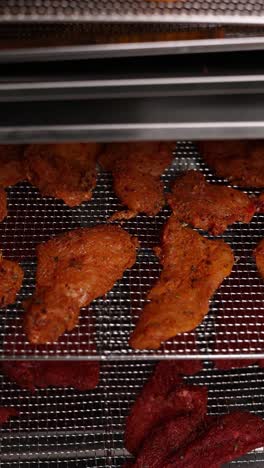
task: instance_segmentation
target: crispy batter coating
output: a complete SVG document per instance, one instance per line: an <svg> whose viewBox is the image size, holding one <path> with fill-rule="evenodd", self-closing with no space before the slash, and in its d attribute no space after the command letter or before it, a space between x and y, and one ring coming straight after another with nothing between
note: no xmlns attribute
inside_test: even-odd
<svg viewBox="0 0 264 468"><path fill-rule="evenodd" d="M123 218L127 219L140 213L144 213L151 216L156 215L164 205L163 182L159 179L164 170L172 163L172 152L175 146L175 142L128 142L126 143L114 143L106 145L104 150L99 159L101 165L105 170L113 172L114 190L124 205L129 208L129 212L125 212ZM122 214L118 213L110 219L122 219Z"/></svg>
<svg viewBox="0 0 264 468"><path fill-rule="evenodd" d="M236 185L244 187L264 187L264 140L249 141L223 141L207 141L199 142L198 146L203 157L210 167L215 170L216 174L229 180Z"/></svg>
<svg viewBox="0 0 264 468"><path fill-rule="evenodd" d="M1 364L1 369L8 378L22 388L34 392L38 388L46 388L50 386L61 387L72 387L81 391L93 389L98 385L99 381L100 366L99 362L93 361L3 361Z"/></svg>
<svg viewBox="0 0 264 468"><path fill-rule="evenodd" d="M210 232L215 235L222 234L230 224L237 222L249 223L255 212L255 203L244 192L227 187L208 183L202 173L192 170L181 176L173 183L171 193L168 197L168 202L178 220L186 223L190 225Z"/></svg>
<svg viewBox="0 0 264 468"><path fill-rule="evenodd" d="M136 349L157 349L162 342L180 333L192 330L199 325L208 311L210 299L222 282L231 272L234 261L234 257L231 249L223 240L209 240L203 237L199 233L181 225L175 216L170 216L164 230L160 255L160 259L163 269L159 279L148 295L150 302L145 307L130 340L131 346Z"/></svg>
<svg viewBox="0 0 264 468"><path fill-rule="evenodd" d="M27 171L27 177L31 183L37 187L44 196L51 196L62 200L70 207L76 206L91 199L92 195L92 191L96 185L96 161L97 155L100 149L100 145L93 143L64 143L62 144L37 144L29 145L25 151L25 155Z"/></svg>
<svg viewBox="0 0 264 468"><path fill-rule="evenodd" d="M164 463L163 468L219 468L225 464L240 457L248 452L264 445L264 420L260 417L254 414L247 412L232 412L232 413L219 416L210 424L207 430L187 445L186 449L181 450L171 457L168 462Z"/></svg>
<svg viewBox="0 0 264 468"><path fill-rule="evenodd" d="M7 423L12 416L17 416L19 415L19 411L16 408L12 407L0 407L0 427L1 427L6 423Z"/></svg>
<svg viewBox="0 0 264 468"><path fill-rule="evenodd" d="M13 145L9 144L7 145L0 145L0 164L1 168L0 175L0 187L7 187L15 184L26 179L26 175L25 166L23 161L24 149L24 145Z"/></svg>
<svg viewBox="0 0 264 468"><path fill-rule="evenodd" d="M258 270L261 276L264 278L264 239L262 239L257 246L254 251L253 254L254 255Z"/></svg>
<svg viewBox="0 0 264 468"><path fill-rule="evenodd" d="M4 189L0 188L0 222L4 220L4 219L7 215L7 197L6 193Z"/></svg>
<svg viewBox="0 0 264 468"><path fill-rule="evenodd" d="M107 293L113 286L116 281L121 278L125 270L133 265L136 259L137 240L118 226L101 225L91 228L78 229L52 239L38 246L37 251L38 262L36 280L36 292L25 304L26 310L24 324L26 335L31 343L43 343L56 341L64 332L72 330L78 322L79 309L90 304L94 299Z"/></svg>
<svg viewBox="0 0 264 468"><path fill-rule="evenodd" d="M2 254L0 250L0 307L4 307L16 301L16 295L20 289L23 281L24 273L22 269L18 263L14 261L7 260L2 257Z"/></svg>

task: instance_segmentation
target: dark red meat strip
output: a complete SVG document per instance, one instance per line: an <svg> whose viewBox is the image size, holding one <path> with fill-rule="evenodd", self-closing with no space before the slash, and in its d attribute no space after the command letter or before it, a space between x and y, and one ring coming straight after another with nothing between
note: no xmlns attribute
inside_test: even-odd
<svg viewBox="0 0 264 468"><path fill-rule="evenodd" d="M223 464L238 458L250 451L264 445L264 420L256 415L246 412L235 412L218 417L204 433L193 442L190 443L184 451L180 451L169 459L162 468L218 468Z"/></svg>
<svg viewBox="0 0 264 468"><path fill-rule="evenodd" d="M133 468L144 468L148 467L155 468L163 468L163 464L167 457L191 440L194 440L206 414L207 404L207 389L200 387L200 394L197 399L198 406L197 411L194 411L186 415L177 417L159 426L146 438L135 463Z"/></svg>
<svg viewBox="0 0 264 468"><path fill-rule="evenodd" d="M3 373L8 376L10 380L14 381L22 388L28 389L33 392L37 388L46 388L50 386L63 387L73 387L79 390L87 390L95 388L99 381L99 370L100 372L99 362L89 361L74 361L76 362L56 361L4 361L1 365Z"/></svg>

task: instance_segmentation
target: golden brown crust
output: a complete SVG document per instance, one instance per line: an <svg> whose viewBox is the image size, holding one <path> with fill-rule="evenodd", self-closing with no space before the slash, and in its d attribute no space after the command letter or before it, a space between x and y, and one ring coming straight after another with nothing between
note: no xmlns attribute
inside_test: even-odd
<svg viewBox="0 0 264 468"><path fill-rule="evenodd" d="M0 175L0 187L7 187L13 185L26 179L26 173L24 164L23 160L24 150L24 145L12 145L8 144L6 145L0 145L0 164L1 168Z"/></svg>
<svg viewBox="0 0 264 468"><path fill-rule="evenodd" d="M2 253L0 251L0 307L4 307L15 302L17 294L21 287L24 275L23 271L19 264L13 261L7 260L2 257Z"/></svg>
<svg viewBox="0 0 264 468"><path fill-rule="evenodd" d="M204 159L212 169L214 169L217 175L228 179L235 185L243 187L264 187L264 140L257 140L253 141L249 140L239 141L233 140L227 141L223 141L207 141L199 142L198 146Z"/></svg>
<svg viewBox="0 0 264 468"><path fill-rule="evenodd" d="M78 321L80 308L89 305L94 299L107 293L118 279L122 277L125 270L133 265L136 259L136 253L137 241L118 226L102 225L91 228L78 229L58 237L38 246L37 251L38 263L36 279L36 291L32 298L24 304L26 309L24 324L27 337L31 343L43 343L56 341L61 334L74 328Z"/></svg>
<svg viewBox="0 0 264 468"><path fill-rule="evenodd" d="M0 222L4 220L4 219L7 215L7 197L6 193L4 189L0 188Z"/></svg>
<svg viewBox="0 0 264 468"><path fill-rule="evenodd" d="M172 185L171 192L168 197L168 202L178 220L186 223L197 228L209 231L215 235L222 234L230 224L237 222L249 223L254 215L256 207L254 202L243 192L224 186L208 183L202 173L191 170L176 179Z"/></svg>
<svg viewBox="0 0 264 468"><path fill-rule="evenodd" d="M264 239L262 239L257 246L254 251L253 254L255 258L256 264L259 272L262 277L264 278Z"/></svg>
<svg viewBox="0 0 264 468"><path fill-rule="evenodd" d="M231 248L221 240L208 240L193 230L181 225L175 216L171 216L166 224L163 235L160 255L160 259L163 269L159 279L148 295L150 301L143 310L130 340L131 346L135 349L158 349L160 344L179 333L190 331L199 325L208 311L210 299L222 282L231 272L234 261L234 257Z"/></svg>
<svg viewBox="0 0 264 468"><path fill-rule="evenodd" d="M51 196L63 200L68 206L73 207L91 199L93 190L96 184L96 161L97 155L100 149L100 145L96 143L65 143L61 144L37 144L28 146L25 153L28 180L39 189L42 194L46 196Z"/></svg>
<svg viewBox="0 0 264 468"><path fill-rule="evenodd" d="M99 158L99 162L104 169L113 173L114 189L117 195L121 200L129 209L130 213L144 213L151 216L156 215L164 205L163 184L159 178L172 161L172 152L175 146L175 142L129 142L125 143L116 143L108 144ZM122 211L118 218L120 219L122 215Z"/></svg>

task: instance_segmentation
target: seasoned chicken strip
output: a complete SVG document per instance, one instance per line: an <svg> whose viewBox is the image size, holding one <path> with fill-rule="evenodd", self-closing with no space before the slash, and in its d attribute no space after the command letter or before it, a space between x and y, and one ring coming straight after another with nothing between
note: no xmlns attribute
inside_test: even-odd
<svg viewBox="0 0 264 468"><path fill-rule="evenodd" d="M107 293L113 286L117 280L121 278L125 270L133 265L136 259L137 240L118 226L102 225L91 228L78 229L52 239L38 246L37 251L38 262L36 278L36 291L32 298L25 303L26 310L24 324L26 335L31 343L44 343L56 341L66 330L71 331L78 322L80 308L89 305L94 299Z"/></svg>
<svg viewBox="0 0 264 468"><path fill-rule="evenodd" d="M249 141L223 141L207 141L199 142L198 146L203 157L210 167L215 170L216 174L229 180L236 185L244 187L264 187L264 140Z"/></svg>
<svg viewBox="0 0 264 468"><path fill-rule="evenodd" d="M144 213L151 216L155 215L160 211L164 204L163 184L159 177L172 162L172 152L175 146L175 142L128 142L126 143L117 143L107 144L98 161L104 169L112 172L114 183L114 190L124 205L128 207L129 211L118 213L111 217L112 220L132 217L140 213Z"/></svg>
<svg viewBox="0 0 264 468"><path fill-rule="evenodd" d="M257 246L254 251L253 254L255 258L257 267L260 274L264 279L264 239L262 239Z"/></svg>
<svg viewBox="0 0 264 468"><path fill-rule="evenodd" d="M6 145L0 145L0 165L1 169L0 174L0 187L7 187L13 185L26 179L26 174L25 167L23 159L24 151L24 145L14 145L8 144Z"/></svg>
<svg viewBox="0 0 264 468"><path fill-rule="evenodd" d="M255 212L255 203L244 192L227 187L208 183L202 173L192 170L176 179L172 186L172 190L168 197L168 202L178 220L186 223L197 228L209 231L215 235L221 234L226 230L229 225L238 221L246 223L250 222Z"/></svg>
<svg viewBox="0 0 264 468"><path fill-rule="evenodd" d="M21 287L24 275L24 273L22 269L17 262L9 260L4 259L0 250L0 307L4 307L15 302L17 294Z"/></svg>
<svg viewBox="0 0 264 468"><path fill-rule="evenodd" d="M167 340L179 333L190 331L199 325L208 311L210 299L222 282L231 272L234 261L234 257L231 248L221 240L209 240L203 237L198 233L181 225L175 216L171 216L166 224L163 235L161 248L159 254L163 270L159 279L148 295L150 302L145 306L130 340L131 346L136 349L157 349L163 341Z"/></svg>
<svg viewBox="0 0 264 468"><path fill-rule="evenodd" d="M38 188L43 195L50 196L63 200L70 207L76 206L91 199L92 195L92 191L96 185L96 159L101 145L94 143L64 143L62 144L37 144L29 145L25 152L25 156L27 169L27 177L30 182Z"/></svg>
<svg viewBox="0 0 264 468"><path fill-rule="evenodd" d="M7 215L7 197L6 193L4 189L0 188L0 222L4 220L4 219Z"/></svg>

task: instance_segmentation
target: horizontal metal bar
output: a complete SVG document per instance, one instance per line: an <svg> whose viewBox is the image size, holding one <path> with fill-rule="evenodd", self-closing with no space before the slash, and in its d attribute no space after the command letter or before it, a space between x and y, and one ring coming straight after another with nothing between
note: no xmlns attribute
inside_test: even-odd
<svg viewBox="0 0 264 468"><path fill-rule="evenodd" d="M264 38L259 36L257 37L247 37L218 39L185 40L175 41L155 42L116 44L88 45L49 47L29 48L13 50L0 50L0 63L16 63L28 61L34 62L47 61L81 60L120 57L135 57L147 55L151 56L155 56L164 54L169 55L224 52L255 50L263 50L264 46Z"/></svg>

